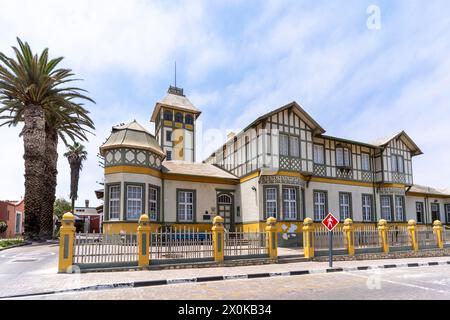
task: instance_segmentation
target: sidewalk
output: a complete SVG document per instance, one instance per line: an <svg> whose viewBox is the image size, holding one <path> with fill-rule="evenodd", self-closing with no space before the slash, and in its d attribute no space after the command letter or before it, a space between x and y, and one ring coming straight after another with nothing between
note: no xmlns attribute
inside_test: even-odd
<svg viewBox="0 0 450 320"><path fill-rule="evenodd" d="M6 296L58 291L90 287L94 290L101 289L102 284L106 288L119 286L130 287L160 285L184 282L217 281L231 278L251 278L273 276L297 275L310 273L327 272L329 262L301 262L297 263L259 265L253 266L183 269L140 271L106 272L102 272L79 274L56 274L56 267L42 272L37 271L24 273L10 280L7 274L0 274L0 297ZM406 267L410 264L415 267L422 265L448 264L450 269L450 257L429 257L425 258L392 259L372 260L344 261L334 261L333 270L328 271L357 271L358 267L364 269L374 267Z"/></svg>

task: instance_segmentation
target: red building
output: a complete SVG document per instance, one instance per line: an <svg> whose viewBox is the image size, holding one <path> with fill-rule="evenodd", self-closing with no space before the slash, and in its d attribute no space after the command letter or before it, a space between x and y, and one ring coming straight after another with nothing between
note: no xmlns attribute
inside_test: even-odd
<svg viewBox="0 0 450 320"><path fill-rule="evenodd" d="M0 238L13 238L19 236L21 236L24 230L24 199L17 201L12 201L8 200L4 201L0 201L0 221L5 221L8 227L7 231L0 234Z"/></svg>

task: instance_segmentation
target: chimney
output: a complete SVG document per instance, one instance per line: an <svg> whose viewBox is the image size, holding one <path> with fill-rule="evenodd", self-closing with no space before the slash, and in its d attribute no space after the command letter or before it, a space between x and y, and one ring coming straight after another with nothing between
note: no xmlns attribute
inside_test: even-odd
<svg viewBox="0 0 450 320"><path fill-rule="evenodd" d="M89 200L85 200L85 207L88 208L89 206Z"/></svg>

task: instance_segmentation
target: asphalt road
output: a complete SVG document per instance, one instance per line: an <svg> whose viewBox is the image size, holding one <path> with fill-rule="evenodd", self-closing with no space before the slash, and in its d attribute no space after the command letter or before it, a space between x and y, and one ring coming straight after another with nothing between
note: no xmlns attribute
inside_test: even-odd
<svg viewBox="0 0 450 320"><path fill-rule="evenodd" d="M276 300L303 299L342 299L349 300L372 299L386 300L407 299L450 299L450 266L433 266L427 267L384 269L361 271L304 275L298 276L223 281L204 283L194 283L176 284L153 287L141 288L118 289L65 293L32 297L23 299L133 299L226 299L240 300L253 299L272 299Z"/></svg>

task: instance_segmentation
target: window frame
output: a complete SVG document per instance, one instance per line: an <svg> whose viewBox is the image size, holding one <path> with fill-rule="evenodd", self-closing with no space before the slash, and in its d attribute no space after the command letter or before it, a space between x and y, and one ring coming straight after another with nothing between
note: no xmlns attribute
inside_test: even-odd
<svg viewBox="0 0 450 320"><path fill-rule="evenodd" d="M179 112L175 112L174 118L174 122L179 123L183 123L183 113ZM178 118L181 117L180 119Z"/></svg>
<svg viewBox="0 0 450 320"><path fill-rule="evenodd" d="M172 142L172 130L166 130L165 133L165 141L168 142ZM170 136L168 139L168 135Z"/></svg>
<svg viewBox="0 0 450 320"><path fill-rule="evenodd" d="M446 224L449 224L450 222L450 203L446 203L444 204L444 208L445 214Z"/></svg>
<svg viewBox="0 0 450 320"><path fill-rule="evenodd" d="M185 124L192 125L194 124L194 117L190 114L186 114L185 117Z"/></svg>
<svg viewBox="0 0 450 320"><path fill-rule="evenodd" d="M290 157L299 158L300 156L300 137L295 135L289 135L288 137L289 142L288 147L289 155ZM293 150L297 150L297 154L295 155L293 154ZM295 143L291 140L295 139L298 141ZM296 145L296 149L293 148L293 145Z"/></svg>
<svg viewBox="0 0 450 320"><path fill-rule="evenodd" d="M288 157L290 153L289 152L289 136L288 134L280 133L279 136L279 155L282 156ZM284 154L284 151L282 142L282 138L286 137L286 151Z"/></svg>
<svg viewBox="0 0 450 320"><path fill-rule="evenodd" d="M373 222L374 220L374 196L371 194L362 194L361 200L362 210L362 218L363 222ZM370 199L370 206L364 204L364 198L367 197ZM366 219L367 215L365 211L368 207L370 210L370 219Z"/></svg>
<svg viewBox="0 0 450 320"><path fill-rule="evenodd" d="M319 165L325 165L325 147L323 144L319 144L315 143L317 144L313 144L313 163ZM321 151L321 156L322 162L318 162L318 160L316 156L316 147L320 147Z"/></svg>
<svg viewBox="0 0 450 320"><path fill-rule="evenodd" d="M435 219L433 221L433 205L438 207L436 208L438 209L437 211L439 219L437 220L441 220L440 205L440 203L438 202L434 202L430 203L430 209L431 221L432 219L431 223L433 223Z"/></svg>
<svg viewBox="0 0 450 320"><path fill-rule="evenodd" d="M16 211L15 214L15 234L21 234L22 226L22 219L23 213L19 211ZM19 215L19 220L18 218ZM20 228L17 228L18 227ZM18 229L20 230L17 230Z"/></svg>
<svg viewBox="0 0 450 320"><path fill-rule="evenodd" d="M383 219L387 221L388 222L392 222L393 220L393 197L390 195L380 195L380 211L381 219ZM386 208L386 206L383 206L383 199L388 199L389 201L389 219L385 218L383 214L383 208Z"/></svg>
<svg viewBox="0 0 450 320"><path fill-rule="evenodd" d="M173 121L173 112L168 110L164 110L163 113L163 120L166 121ZM166 116L170 114L170 117L166 117Z"/></svg>
<svg viewBox="0 0 450 320"><path fill-rule="evenodd" d="M313 190L313 213L314 219L312 219L316 222L320 222L326 217L328 210L328 192L325 190ZM320 217L320 213L318 214L316 214L316 205L323 205L324 207L324 213L323 217ZM324 196L324 202L323 204L319 203L316 203L315 199L315 195L318 194L323 194Z"/></svg>
<svg viewBox="0 0 450 320"><path fill-rule="evenodd" d="M405 197L401 195L395 195L394 198L395 203L394 206L394 214L395 212L394 221L397 222L404 222L406 221L405 208ZM398 219L398 209L401 208L402 212L402 219ZM401 206L398 206L398 199L401 199Z"/></svg>
<svg viewBox="0 0 450 320"><path fill-rule="evenodd" d="M172 150L166 150L166 160L171 161L172 159Z"/></svg>
<svg viewBox="0 0 450 320"><path fill-rule="evenodd" d="M124 183L124 220L129 221L138 221L141 215L146 213L145 191L145 183L125 182ZM141 189L141 198L139 199L141 203L141 211L140 216L139 214L137 218L129 218L128 215L128 187L140 187ZM139 198L133 198L135 200Z"/></svg>
<svg viewBox="0 0 450 320"><path fill-rule="evenodd" d="M416 219L417 223L423 224L424 222L425 224L424 213L424 202L422 201L416 201L415 203ZM418 207L419 203L421 208L420 217L421 217L419 220L419 212Z"/></svg>
<svg viewBox="0 0 450 320"><path fill-rule="evenodd" d="M350 192L339 192L338 198L339 202L339 212L340 220L343 221L347 218L353 219L352 204L352 193ZM345 206L348 206L348 217L344 217L343 214L343 205L341 202L342 196L348 196L348 205Z"/></svg>
<svg viewBox="0 0 450 320"><path fill-rule="evenodd" d="M298 221L300 216L300 204L299 200L300 194L297 186L283 185L282 188L282 193L283 215L283 220L288 221ZM287 217L286 212L286 203L290 204L294 202L295 213L293 217ZM285 191L287 191L288 190L293 190L294 192L295 199L294 200L290 199L285 199ZM290 208L289 211L290 211L291 207L287 206Z"/></svg>
<svg viewBox="0 0 450 320"><path fill-rule="evenodd" d="M106 207L105 214L105 220L108 221L119 221L121 218L121 197L122 187L121 183L111 183L105 185L106 192L105 195L105 202L104 202ZM116 201L118 201L118 206L117 204L118 211L117 218L111 218L111 188L114 187L118 187L118 197Z"/></svg>
<svg viewBox="0 0 450 320"><path fill-rule="evenodd" d="M157 222L161 220L160 197L160 187L155 185L149 184L148 185L147 189L148 195L147 203L148 207L148 214L149 220L153 222ZM151 201L152 203L156 202L156 209L155 207L156 213L156 219L152 219L151 207L150 205ZM150 190L153 189L156 191L156 200L152 200L150 197Z"/></svg>
<svg viewBox="0 0 450 320"><path fill-rule="evenodd" d="M279 211L279 197L280 197L279 193L279 189L278 185L264 185L263 188L263 205L264 213L263 215L265 220L270 217L275 217L278 221ZM269 201L275 204L275 216L272 214L269 215L267 209L268 211L268 203ZM271 189L275 189L275 199L273 200L268 200L267 197L267 191Z"/></svg>
<svg viewBox="0 0 450 320"><path fill-rule="evenodd" d="M364 152L362 152L361 155L361 170L365 172L370 172L372 170L371 167L371 157L370 153ZM363 163L364 165L364 156L367 156L367 163L368 167L369 168L365 169Z"/></svg>
<svg viewBox="0 0 450 320"><path fill-rule="evenodd" d="M336 167L341 168L352 168L352 153L350 148L349 147L339 146L335 148L336 166ZM342 164L343 165L339 164L338 150L341 149L342 149ZM345 163L346 156L345 158L345 156L347 150L348 160L348 164Z"/></svg>
<svg viewBox="0 0 450 320"><path fill-rule="evenodd" d="M194 223L197 221L196 214L196 208L197 204L196 195L196 190L194 189L181 189L177 188L176 191L176 222L185 223ZM180 194L181 192L186 193L192 193L192 219L190 220L188 219L180 219L180 204L184 204L186 209L189 204L188 202L180 203ZM187 210L185 214L186 218L187 218Z"/></svg>

